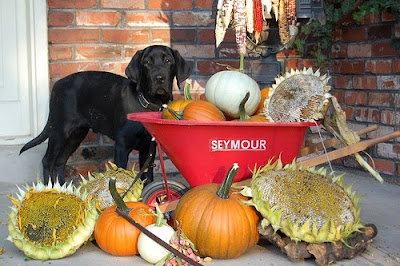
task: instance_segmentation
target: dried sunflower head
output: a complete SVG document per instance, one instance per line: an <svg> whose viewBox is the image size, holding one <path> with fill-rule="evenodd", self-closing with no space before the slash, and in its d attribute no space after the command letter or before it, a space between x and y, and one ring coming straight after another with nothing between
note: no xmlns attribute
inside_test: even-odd
<svg viewBox="0 0 400 266"><path fill-rule="evenodd" d="M319 71L313 72L312 68L300 70L292 70L280 77L276 78L276 82L269 91L269 95L266 99L263 111L264 115L271 121L280 122L303 122L314 121L323 118L324 113L328 107L330 95L329 92L331 88L328 82L330 77L326 75L321 76Z"/></svg>
<svg viewBox="0 0 400 266"><path fill-rule="evenodd" d="M262 222L263 226L271 225L275 231L279 230L293 240L314 243L344 241L351 234L363 227L359 217L360 209L358 205L360 199L352 190L351 186L347 187L343 184L343 175L335 178L326 174L326 169L322 168L318 170L311 168L306 170L298 169L295 163L290 164L283 167L281 161L277 160L274 164L270 162L262 168L254 171L252 179L251 186L243 189L242 194L252 197L246 204L255 206L264 218Z"/></svg>
<svg viewBox="0 0 400 266"><path fill-rule="evenodd" d="M71 183L67 186L65 183L62 187L57 181L54 185L50 181L47 186L40 182L31 186L27 186L23 189L19 188L19 193L15 198L10 195L9 196L13 204L9 215L8 224L9 235L7 239L12 242L30 258L43 260L54 259L58 259L72 254L85 242L89 239L92 234L99 214L91 197L77 189Z"/></svg>
<svg viewBox="0 0 400 266"><path fill-rule="evenodd" d="M116 181L116 185L117 191L121 194L128 190L130 186L137 174L137 172L133 169L130 171L122 168L118 168L116 165L109 161L106 165L106 171L103 173L89 173L87 180L81 175L82 182L80 186L81 190L84 191L86 190L88 194L97 199L100 205L100 209L102 210L115 204L113 200L109 191L109 181L111 177L115 177ZM133 186L126 194L123 201L139 201L144 186L144 182L138 179Z"/></svg>

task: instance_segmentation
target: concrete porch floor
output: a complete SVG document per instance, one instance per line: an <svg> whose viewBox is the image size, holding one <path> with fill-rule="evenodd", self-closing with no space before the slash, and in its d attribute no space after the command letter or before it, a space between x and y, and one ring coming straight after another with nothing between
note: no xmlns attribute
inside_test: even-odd
<svg viewBox="0 0 400 266"><path fill-rule="evenodd" d="M89 243L82 247L73 255L59 260L47 261L25 260L25 256L11 242L3 240L8 236L7 221L11 203L6 194L15 194L17 190L16 185L32 184L40 174L40 164L46 145L41 145L19 156L19 150L21 146L1 146L0 151L0 248L3 248L3 252L0 256L0 266L5 265L97 265L95 266L122 264L149 265L138 256L128 257L116 257L109 255L102 251L93 244ZM400 186L387 182L380 184L367 172L335 167L335 171L346 174L346 184L355 182L354 189L363 196L361 201L362 207L361 217L364 223L371 223L377 225L378 233L370 247L361 255L351 260L340 261L335 265L400 265ZM203 265L315 265L314 259L310 259L300 263L293 263L288 260L285 254L281 253L276 247L270 245L265 247L257 246L247 253L239 258L231 260L214 260Z"/></svg>

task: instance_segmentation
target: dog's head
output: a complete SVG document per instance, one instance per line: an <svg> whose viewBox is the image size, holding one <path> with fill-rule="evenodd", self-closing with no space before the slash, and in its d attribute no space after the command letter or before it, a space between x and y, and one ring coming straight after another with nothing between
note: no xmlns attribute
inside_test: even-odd
<svg viewBox="0 0 400 266"><path fill-rule="evenodd" d="M184 60L177 50L174 50L166 46L158 45L153 45L139 51L135 54L125 70L125 72L128 78L137 84L136 88L141 91L148 100L154 103L159 104L168 103L172 98L172 90L174 77L176 77L178 85L190 76L192 72L192 64Z"/></svg>

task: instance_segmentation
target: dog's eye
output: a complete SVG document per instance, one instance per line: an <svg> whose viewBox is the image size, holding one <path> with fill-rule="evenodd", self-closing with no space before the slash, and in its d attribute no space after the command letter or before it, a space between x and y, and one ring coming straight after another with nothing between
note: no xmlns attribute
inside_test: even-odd
<svg viewBox="0 0 400 266"><path fill-rule="evenodd" d="M169 58L165 58L164 61L164 63L168 64L172 64L172 60Z"/></svg>
<svg viewBox="0 0 400 266"><path fill-rule="evenodd" d="M144 65L150 65L151 63L152 62L148 59L145 59L144 61Z"/></svg>

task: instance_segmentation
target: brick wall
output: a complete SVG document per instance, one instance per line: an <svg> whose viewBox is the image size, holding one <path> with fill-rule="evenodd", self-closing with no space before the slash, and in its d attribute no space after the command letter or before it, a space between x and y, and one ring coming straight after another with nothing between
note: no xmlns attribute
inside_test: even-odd
<svg viewBox="0 0 400 266"><path fill-rule="evenodd" d="M233 32L229 31L223 43L219 48L215 48L214 29L214 17L212 13L212 0L49 0L48 20L49 24L49 63L51 84L70 73L87 70L101 70L123 75L127 64L136 51L152 44L165 44L179 50L183 57L194 62L193 85L193 93L201 94L208 77L217 71L225 69L221 64L227 64L238 68L238 58ZM399 54L390 47L388 40L394 34L400 35L399 29L394 27L390 16L373 16L370 23L339 29L335 32L336 43L332 52L331 72L337 97L342 101L352 125L357 128L377 123L381 126L378 135L395 130L394 124L400 121L399 112L395 113L395 105L399 105L400 70ZM112 141L100 135L90 133L78 150L69 160L67 176L73 177L80 173L85 174L89 171L101 170L106 160L112 158L113 150ZM400 149L399 141L380 144L369 150L379 170L390 175L399 175L400 169L396 155ZM284 69L314 65L312 59L301 58L295 53L286 52L277 55ZM131 163L138 161L136 152L132 152ZM346 160L343 161L347 165L357 165ZM175 90L175 97L180 97L180 92ZM245 64L249 65L250 59Z"/></svg>

